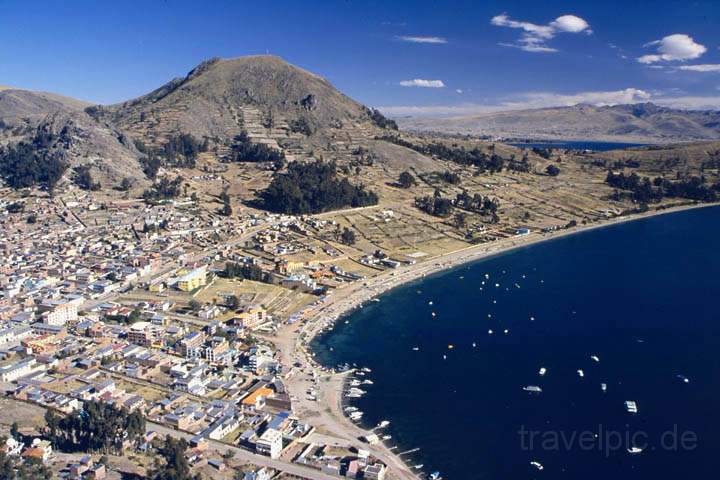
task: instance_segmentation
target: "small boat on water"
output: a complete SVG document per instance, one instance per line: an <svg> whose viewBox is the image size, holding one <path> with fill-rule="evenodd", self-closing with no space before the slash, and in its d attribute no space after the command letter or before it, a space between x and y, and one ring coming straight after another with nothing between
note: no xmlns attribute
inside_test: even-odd
<svg viewBox="0 0 720 480"><path fill-rule="evenodd" d="M430 477L430 480L441 480L440 472L438 471L431 473Z"/></svg>
<svg viewBox="0 0 720 480"><path fill-rule="evenodd" d="M607 384L603 383L601 383L601 390L604 392L608 391L607 390Z"/></svg>
<svg viewBox="0 0 720 480"><path fill-rule="evenodd" d="M638 413L638 409L637 405L635 401L625 401L625 406L626 410L630 413Z"/></svg>
<svg viewBox="0 0 720 480"><path fill-rule="evenodd" d="M547 370L545 367L541 367L538 372L540 376L544 376L546 374Z"/></svg>
<svg viewBox="0 0 720 480"><path fill-rule="evenodd" d="M390 435L385 435L381 438L383 438L383 440L389 440L393 437Z"/></svg>
<svg viewBox="0 0 720 480"><path fill-rule="evenodd" d="M633 454L637 454L642 453L643 449L638 447L637 447L634 446L627 449L628 453Z"/></svg>
<svg viewBox="0 0 720 480"><path fill-rule="evenodd" d="M387 427L390 423L391 422L387 420L383 420L378 424L378 428L383 428Z"/></svg>
<svg viewBox="0 0 720 480"><path fill-rule="evenodd" d="M600 361L599 357L596 355L591 355L590 357L593 361L598 362Z"/></svg>
<svg viewBox="0 0 720 480"><path fill-rule="evenodd" d="M376 298L374 298L370 301L378 303L379 301L380 303L380 299Z"/></svg>
<svg viewBox="0 0 720 480"><path fill-rule="evenodd" d="M536 468L537 470L541 471L545 468L544 467L540 462L536 461L532 461L531 460L530 465Z"/></svg>
<svg viewBox="0 0 720 480"><path fill-rule="evenodd" d="M492 329L489 329L488 332L489 335L492 335L494 333Z"/></svg>
<svg viewBox="0 0 720 480"><path fill-rule="evenodd" d="M413 347L412 350L414 351L418 351L421 349L418 347Z"/></svg>
<svg viewBox="0 0 720 480"><path fill-rule="evenodd" d="M583 378L584 376L584 371L582 369L578 369L577 372L579 376L579 377Z"/></svg>
<svg viewBox="0 0 720 480"><path fill-rule="evenodd" d="M422 469L424 465L425 464L417 464L419 465L415 465L414 468L417 469Z"/></svg>
<svg viewBox="0 0 720 480"><path fill-rule="evenodd" d="M538 386L532 385L528 385L530 386L523 387L523 390L528 392L535 393L540 393L542 392L542 388Z"/></svg>
<svg viewBox="0 0 720 480"><path fill-rule="evenodd" d="M685 383L689 383L690 381L686 376L678 374L676 377L683 381Z"/></svg>

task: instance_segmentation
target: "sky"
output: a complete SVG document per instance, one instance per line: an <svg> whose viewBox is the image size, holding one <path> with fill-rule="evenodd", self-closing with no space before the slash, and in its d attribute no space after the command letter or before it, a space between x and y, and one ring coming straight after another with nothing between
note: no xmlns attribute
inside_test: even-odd
<svg viewBox="0 0 720 480"><path fill-rule="evenodd" d="M392 115L456 115L498 110L592 103L598 105L649 101L679 108L720 108L720 0L686 1L664 0L616 0L562 2L554 0L422 1L327 0L219 1L151 0L140 1L0 0L0 85L58 93L96 103L111 104L140 96L187 72L204 59L271 53L324 77L349 96Z"/></svg>

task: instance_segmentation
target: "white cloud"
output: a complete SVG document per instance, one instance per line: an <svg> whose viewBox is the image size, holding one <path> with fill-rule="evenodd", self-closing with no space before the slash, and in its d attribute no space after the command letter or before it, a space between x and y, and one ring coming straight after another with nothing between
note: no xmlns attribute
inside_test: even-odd
<svg viewBox="0 0 720 480"><path fill-rule="evenodd" d="M559 17L549 25L559 31L573 33L585 32L589 34L592 32L588 23L582 18L572 15L564 15Z"/></svg>
<svg viewBox="0 0 720 480"><path fill-rule="evenodd" d="M404 80L399 82L400 85L404 87L411 87L434 88L441 88L446 87L442 80L413 79L414 80Z"/></svg>
<svg viewBox="0 0 720 480"><path fill-rule="evenodd" d="M455 89L456 93L461 94L463 93L463 90L461 89L456 89L456 91Z"/></svg>
<svg viewBox="0 0 720 480"><path fill-rule="evenodd" d="M695 42L693 38L686 34L673 34L656 41L650 42L644 47L657 46L657 53L653 54L643 55L637 59L639 63L650 64L663 61L667 62L674 61L684 61L698 58L707 51L707 47Z"/></svg>
<svg viewBox="0 0 720 480"><path fill-rule="evenodd" d="M407 42L414 43L437 44L446 44L448 43L447 39L443 37L433 36L399 36L395 37L402 41Z"/></svg>
<svg viewBox="0 0 720 480"><path fill-rule="evenodd" d="M558 33L576 33L585 32L587 35L593 33L587 21L574 15L563 15L546 25L540 25L529 22L513 20L505 14L495 16L491 20L491 24L497 26L523 30L523 33L516 43L499 43L499 45L508 47L517 48L528 52L541 53L548 53L557 52L557 49L547 46L546 42L554 37Z"/></svg>
<svg viewBox="0 0 720 480"><path fill-rule="evenodd" d="M697 72L720 72L720 64L698 64L696 65L685 65L677 67L681 70Z"/></svg>

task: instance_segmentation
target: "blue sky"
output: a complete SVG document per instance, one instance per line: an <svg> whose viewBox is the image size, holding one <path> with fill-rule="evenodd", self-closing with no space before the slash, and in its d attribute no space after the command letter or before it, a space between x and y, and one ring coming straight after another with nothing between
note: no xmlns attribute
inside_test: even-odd
<svg viewBox="0 0 720 480"><path fill-rule="evenodd" d="M269 52L323 76L354 99L394 114L442 114L580 103L620 103L646 101L691 108L720 107L720 1L588 1L584 2L536 1L360 1L356 0L247 2L238 0L194 2L177 0L135 2L12 0L0 0L0 85L55 92L99 103L112 103L139 96L188 71L200 61L214 56L231 57Z"/></svg>

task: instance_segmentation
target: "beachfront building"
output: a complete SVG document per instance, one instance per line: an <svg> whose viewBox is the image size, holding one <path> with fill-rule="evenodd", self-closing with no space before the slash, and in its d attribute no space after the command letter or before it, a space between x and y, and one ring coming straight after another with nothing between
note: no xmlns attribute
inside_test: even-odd
<svg viewBox="0 0 720 480"><path fill-rule="evenodd" d="M282 434L280 431L270 428L268 428L258 439L256 443L256 451L261 454L270 456L271 458L276 459L280 456L282 449Z"/></svg>

